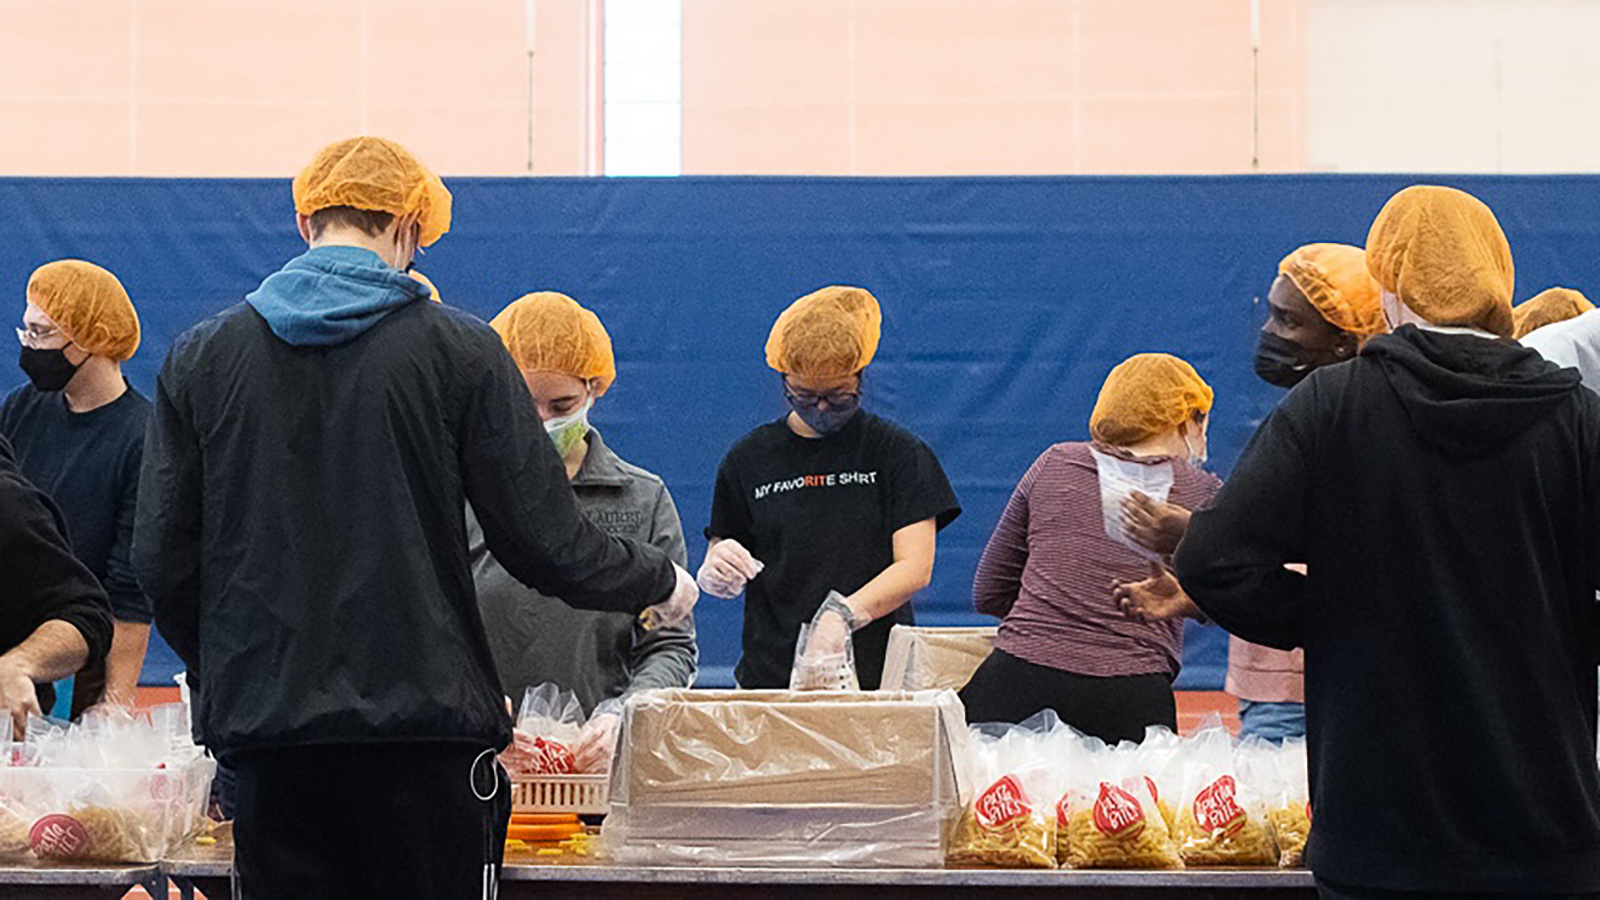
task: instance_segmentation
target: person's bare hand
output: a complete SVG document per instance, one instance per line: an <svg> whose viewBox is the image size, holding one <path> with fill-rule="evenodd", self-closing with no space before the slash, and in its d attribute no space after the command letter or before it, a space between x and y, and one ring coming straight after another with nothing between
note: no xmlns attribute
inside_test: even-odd
<svg viewBox="0 0 1600 900"><path fill-rule="evenodd" d="M1201 618L1201 613L1184 591L1174 575L1159 565L1152 564L1151 578L1135 582L1118 580L1112 584L1112 595L1119 608L1130 617L1145 622L1160 622L1183 618Z"/></svg>
<svg viewBox="0 0 1600 900"><path fill-rule="evenodd" d="M1136 543L1154 553L1169 557L1176 549L1188 527L1191 512L1179 506L1155 500L1139 491L1134 491L1122 501L1122 523L1125 534Z"/></svg>
<svg viewBox="0 0 1600 900"><path fill-rule="evenodd" d="M34 682L24 667L14 660L0 657L0 708L11 717L13 724L13 740L21 740L24 735L28 715L42 715Z"/></svg>

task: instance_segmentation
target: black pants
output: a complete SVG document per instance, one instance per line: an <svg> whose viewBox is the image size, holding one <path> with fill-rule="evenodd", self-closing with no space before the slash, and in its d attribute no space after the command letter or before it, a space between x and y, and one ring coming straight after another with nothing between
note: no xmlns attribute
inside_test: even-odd
<svg viewBox="0 0 1600 900"><path fill-rule="evenodd" d="M1176 731L1176 706L1170 678L1164 674L1111 677L1083 676L1031 663L997 649L982 663L960 695L970 723L996 722L1019 723L1045 709L1053 709L1062 721L1083 733L1113 743L1123 740L1142 741L1147 727L1160 724Z"/></svg>
<svg viewBox="0 0 1600 900"><path fill-rule="evenodd" d="M316 746L257 751L233 756L237 791L235 897L256 900L339 898L462 900L487 898L502 859L511 806L509 781L491 753L465 744L374 744ZM486 880L486 863L493 865Z"/></svg>
<svg viewBox="0 0 1600 900"><path fill-rule="evenodd" d="M1319 896L1324 900L1600 900L1600 894L1590 894L1469 893L1453 892L1411 892L1349 886L1330 882L1320 877L1316 879Z"/></svg>

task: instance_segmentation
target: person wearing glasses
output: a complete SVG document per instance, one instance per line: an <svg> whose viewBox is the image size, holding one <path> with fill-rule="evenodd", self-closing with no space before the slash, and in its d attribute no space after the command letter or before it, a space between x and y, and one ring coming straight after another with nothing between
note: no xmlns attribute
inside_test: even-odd
<svg viewBox="0 0 1600 900"><path fill-rule="evenodd" d="M619 714L599 706L642 690L692 686L697 672L698 652L692 614L676 625L648 628L632 613L578 608L518 582L490 551L480 523L468 510L469 558L486 635L506 694L519 703L527 689L549 682L574 693L590 717L572 750L580 773L604 772L610 765L618 732ZM660 477L619 457L589 422L590 411L616 380L617 369L611 339L597 315L564 294L546 291L528 294L510 304L490 322L518 367L549 438L561 456L581 512L608 534L656 546L680 566L688 566L685 537L673 498Z"/></svg>
<svg viewBox="0 0 1600 900"><path fill-rule="evenodd" d="M122 363L132 357L140 342L140 325L134 306L115 274L93 263L68 259L49 263L35 270L27 284L19 363L29 382L10 394L0 406L0 433L11 443L21 473L52 500L61 513L72 550L104 587L116 622L109 654L96 658L75 678L71 707L72 718L98 703L132 706L150 635L152 607L135 578L130 555L146 426L152 406L123 376Z"/></svg>
<svg viewBox="0 0 1600 900"><path fill-rule="evenodd" d="M751 432L729 449L715 481L708 552L697 579L706 593L730 599L745 593L742 656L734 675L741 688L788 688L802 624L813 623L807 656L840 653L851 639L861 688L879 687L890 627L913 622L910 599L931 581L938 531L961 514L957 499L933 450L896 424L862 410L863 373L880 343L881 313L875 297L860 287L830 286L798 299L777 319L766 346L767 364L780 373L790 413Z"/></svg>

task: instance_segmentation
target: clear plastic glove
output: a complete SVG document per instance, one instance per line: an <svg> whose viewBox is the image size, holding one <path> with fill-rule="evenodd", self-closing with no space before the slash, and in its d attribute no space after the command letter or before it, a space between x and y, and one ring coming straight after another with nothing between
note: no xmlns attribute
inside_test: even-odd
<svg viewBox="0 0 1600 900"><path fill-rule="evenodd" d="M731 599L743 592L748 582L758 576L765 566L735 539L721 539L711 546L699 571L697 581L700 587L707 593L723 599Z"/></svg>
<svg viewBox="0 0 1600 900"><path fill-rule="evenodd" d="M853 612L840 594L831 591L811 622L802 627L790 683L791 690L858 690L859 684L854 664L852 633L867 623Z"/></svg>
<svg viewBox="0 0 1600 900"><path fill-rule="evenodd" d="M698 600L700 592L695 579L683 568L674 564L677 581L673 593L668 600L646 608L640 615L640 621L646 630L675 626L689 618Z"/></svg>
<svg viewBox="0 0 1600 900"><path fill-rule="evenodd" d="M597 710L580 732L574 751L576 770L578 774L603 774L609 771L615 748L620 726L620 716L614 712L602 712Z"/></svg>
<svg viewBox="0 0 1600 900"><path fill-rule="evenodd" d="M853 632L866 623L860 622L839 592L830 592L810 623L809 640L803 653L810 657L841 655Z"/></svg>

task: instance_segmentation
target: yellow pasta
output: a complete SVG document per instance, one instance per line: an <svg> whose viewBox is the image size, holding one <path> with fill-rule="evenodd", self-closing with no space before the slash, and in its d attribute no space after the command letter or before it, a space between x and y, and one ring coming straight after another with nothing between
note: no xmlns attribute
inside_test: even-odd
<svg viewBox="0 0 1600 900"><path fill-rule="evenodd" d="M977 798L963 816L958 829L955 844L947 859L951 865L1017 868L1053 868L1056 863L1056 826L1052 816L1031 800L1015 777L1009 775L1002 778Z"/></svg>
<svg viewBox="0 0 1600 900"><path fill-rule="evenodd" d="M1102 782L1095 802L1070 804L1064 801L1058 815L1058 856L1063 863L1073 868L1142 868L1161 869L1182 868L1183 864L1166 823L1157 810L1147 810L1148 796L1143 799L1118 786Z"/></svg>
<svg viewBox="0 0 1600 900"><path fill-rule="evenodd" d="M1157 800L1157 806L1161 816L1165 823L1170 834L1176 832L1176 816L1175 811L1171 803L1164 799Z"/></svg>
<svg viewBox="0 0 1600 900"><path fill-rule="evenodd" d="M27 853L30 848L30 833L31 822L0 803L0 856L14 856Z"/></svg>
<svg viewBox="0 0 1600 900"><path fill-rule="evenodd" d="M1279 865L1285 868L1296 868L1304 865L1304 850L1310 834L1311 822L1308 806L1303 803L1291 803L1268 812L1268 818L1272 825L1280 852Z"/></svg>
<svg viewBox="0 0 1600 900"><path fill-rule="evenodd" d="M103 806L86 806L73 809L67 818L82 828L81 835L70 840L56 841L36 841L33 846L34 852L42 859L83 862L88 861L113 862L149 862L142 838L142 829L139 817L131 811Z"/></svg>
<svg viewBox="0 0 1600 900"><path fill-rule="evenodd" d="M1183 862L1189 866L1272 866L1277 864L1278 857L1271 833L1265 824L1247 815L1236 823L1231 829L1209 830L1201 827L1190 810L1185 809L1180 813L1178 823L1178 841Z"/></svg>
<svg viewBox="0 0 1600 900"><path fill-rule="evenodd" d="M1223 775L1205 785L1179 813L1176 837L1184 863L1192 866L1249 865L1277 865L1278 855L1268 823L1250 813L1235 800L1237 785L1233 775Z"/></svg>

